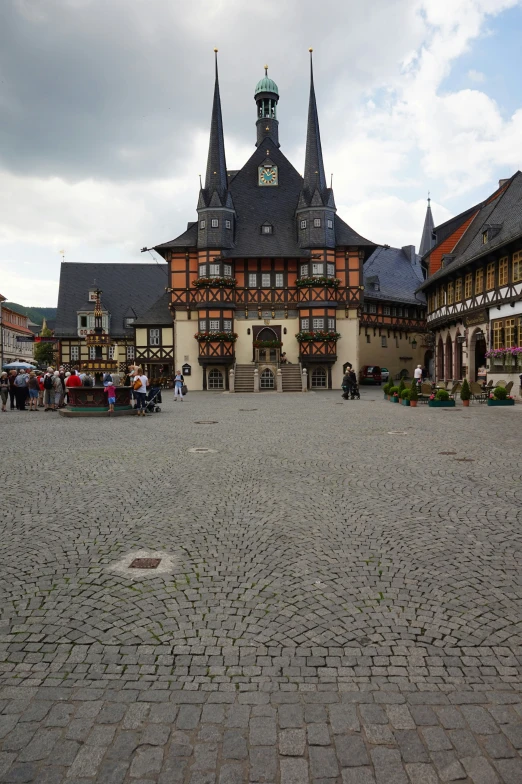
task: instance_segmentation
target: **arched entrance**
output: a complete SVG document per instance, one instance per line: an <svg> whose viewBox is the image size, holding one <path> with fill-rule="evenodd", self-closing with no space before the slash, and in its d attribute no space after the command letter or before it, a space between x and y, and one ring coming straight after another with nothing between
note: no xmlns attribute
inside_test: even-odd
<svg viewBox="0 0 522 784"><path fill-rule="evenodd" d="M259 331L255 330L253 339L254 347L254 362L267 362L273 364L278 364L280 360L281 345L280 326L277 331L269 327L262 327ZM266 345L271 343L277 343L280 345Z"/></svg>
<svg viewBox="0 0 522 784"><path fill-rule="evenodd" d="M458 330L455 337L454 360L454 379L457 381L462 379L463 375L462 371L463 359L463 348L462 341L458 338L461 338L460 332Z"/></svg>
<svg viewBox="0 0 522 784"><path fill-rule="evenodd" d="M446 340L445 353L445 376L446 380L450 380L453 370L453 347L450 335L448 335Z"/></svg>
<svg viewBox="0 0 522 784"><path fill-rule="evenodd" d="M468 374L471 381L477 381L478 369L486 366L486 340L485 335L482 329L478 326L473 332L471 336L468 340Z"/></svg>
<svg viewBox="0 0 522 784"><path fill-rule="evenodd" d="M439 337L437 349L437 380L444 380L444 346L443 342L442 337Z"/></svg>
<svg viewBox="0 0 522 784"><path fill-rule="evenodd" d="M269 368L265 368L260 375L260 382L259 386L261 390L273 390L275 387L275 378L273 372Z"/></svg>
<svg viewBox="0 0 522 784"><path fill-rule="evenodd" d="M433 352L430 348L425 352L424 359L424 368L427 375L427 378L432 379L434 378L434 361Z"/></svg>
<svg viewBox="0 0 522 784"><path fill-rule="evenodd" d="M328 386L328 377L327 372L325 368L320 366L313 369L311 373L311 389L326 389Z"/></svg>

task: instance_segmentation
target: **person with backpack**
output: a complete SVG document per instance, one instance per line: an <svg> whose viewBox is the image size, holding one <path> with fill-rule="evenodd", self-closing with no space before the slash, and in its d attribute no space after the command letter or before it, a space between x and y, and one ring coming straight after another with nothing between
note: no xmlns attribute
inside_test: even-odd
<svg viewBox="0 0 522 784"><path fill-rule="evenodd" d="M19 411L26 411L25 404L28 394L28 382L29 376L25 371L21 371L16 377L14 381L14 387L16 403L16 406Z"/></svg>
<svg viewBox="0 0 522 784"><path fill-rule="evenodd" d="M48 367L46 372L43 378L44 394L44 402L45 412L54 410L54 379L53 374L54 372L52 367Z"/></svg>
<svg viewBox="0 0 522 784"><path fill-rule="evenodd" d="M146 409L146 403L148 380L147 376L145 375L140 367L137 372L133 377L133 386L134 396L136 400L136 408L138 416L146 416L145 407Z"/></svg>

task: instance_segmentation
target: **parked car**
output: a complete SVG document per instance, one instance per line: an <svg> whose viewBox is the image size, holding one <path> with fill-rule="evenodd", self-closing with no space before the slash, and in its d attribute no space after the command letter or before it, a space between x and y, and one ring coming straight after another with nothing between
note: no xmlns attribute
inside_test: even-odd
<svg viewBox="0 0 522 784"><path fill-rule="evenodd" d="M380 386L382 382L381 369L379 366L364 366L360 372L360 384L368 383L372 383Z"/></svg>
<svg viewBox="0 0 522 784"><path fill-rule="evenodd" d="M390 373L388 369L383 367L381 367L381 378L383 383L387 383L388 382L390 377Z"/></svg>

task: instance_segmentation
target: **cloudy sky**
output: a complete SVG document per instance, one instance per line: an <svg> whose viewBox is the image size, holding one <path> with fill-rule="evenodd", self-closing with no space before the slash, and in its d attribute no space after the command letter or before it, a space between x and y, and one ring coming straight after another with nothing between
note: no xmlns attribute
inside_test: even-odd
<svg viewBox="0 0 522 784"><path fill-rule="evenodd" d="M199 173L205 170L213 81L213 46L219 46L220 81L228 168L240 168L254 149L256 116L253 91L266 63L280 90L279 117L281 148L300 172L303 168L308 89L308 46L314 46L314 68L326 170L333 173L338 213L365 237L390 245L419 244L429 189L436 223L440 223L492 192L498 180L522 167L522 46L522 0L265 0L261 5L239 0L34 0L0 0L0 293L25 305L55 306L62 249L68 261L144 261L139 248L172 239L195 217Z"/></svg>

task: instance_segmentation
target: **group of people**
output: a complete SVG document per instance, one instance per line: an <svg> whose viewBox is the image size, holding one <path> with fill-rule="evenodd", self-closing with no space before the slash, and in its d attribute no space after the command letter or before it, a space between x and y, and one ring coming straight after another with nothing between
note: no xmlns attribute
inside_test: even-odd
<svg viewBox="0 0 522 784"><path fill-rule="evenodd" d="M357 380L357 376L351 364L347 364L342 382L343 395L342 395L343 399L348 400L349 398L353 399L359 395Z"/></svg>

